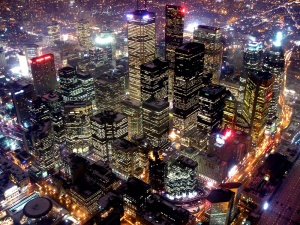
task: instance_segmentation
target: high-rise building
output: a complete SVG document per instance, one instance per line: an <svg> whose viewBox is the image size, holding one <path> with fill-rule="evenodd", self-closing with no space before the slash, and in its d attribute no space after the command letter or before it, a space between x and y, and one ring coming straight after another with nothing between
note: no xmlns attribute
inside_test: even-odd
<svg viewBox="0 0 300 225"><path fill-rule="evenodd" d="M103 75L95 79L94 83L95 87L95 101L96 107L98 112L102 112L106 110L112 110L117 112L121 112L121 99L123 95L124 97L125 91L125 74L123 73L112 73L111 75L109 74Z"/></svg>
<svg viewBox="0 0 300 225"><path fill-rule="evenodd" d="M103 63L106 64L112 64L115 59L115 41L114 34L113 32L109 30L104 30L106 31L102 31L99 35L96 36L95 41L95 48L97 49L101 49L103 52Z"/></svg>
<svg viewBox="0 0 300 225"><path fill-rule="evenodd" d="M234 201L234 194L232 191L223 189L215 189L217 190L212 190L208 196L205 203L205 210L209 217L209 224L212 225L220 224L225 225L229 225L230 223L232 209Z"/></svg>
<svg viewBox="0 0 300 225"><path fill-rule="evenodd" d="M119 138L126 138L128 134L127 119L125 115L118 112L110 111L103 111L103 112L95 115L91 117L92 140L94 148L95 154L100 157L101 160L105 161L109 161L112 153L112 149L111 144L112 146L113 141Z"/></svg>
<svg viewBox="0 0 300 225"><path fill-rule="evenodd" d="M255 70L251 71L249 70L248 76L246 84L245 94L242 114L246 121L250 126L250 130L252 138L253 143L259 146L263 139L265 134L266 125L268 120L268 116L271 102L273 90L274 77L271 73Z"/></svg>
<svg viewBox="0 0 300 225"><path fill-rule="evenodd" d="M56 73L54 61L54 55L52 54L48 54L30 59L31 68L34 86L35 91L37 95L42 95L50 91L54 90L57 86Z"/></svg>
<svg viewBox="0 0 300 225"><path fill-rule="evenodd" d="M79 44L83 49L88 50L92 47L92 42L90 30L90 25L88 21L86 20L79 20L76 25L78 40Z"/></svg>
<svg viewBox="0 0 300 225"><path fill-rule="evenodd" d="M55 150L54 145L54 134L51 120L47 122L39 124L36 126L34 126L31 136L32 139L35 158L34 162L35 166L41 170L43 174L45 177L44 173L50 171L48 170L54 169L56 164L58 161L58 152Z"/></svg>
<svg viewBox="0 0 300 225"><path fill-rule="evenodd" d="M161 147L159 148L166 146L168 142L169 128L169 103L165 100L161 100L149 99L146 101L144 101L142 106L143 110L143 130L144 134L148 137L151 143L154 147Z"/></svg>
<svg viewBox="0 0 300 225"><path fill-rule="evenodd" d="M149 153L149 183L151 187L155 192L162 193L165 189L165 182L164 182L167 170L167 164L168 163L164 162L163 157L160 153L158 149L155 149Z"/></svg>
<svg viewBox="0 0 300 225"><path fill-rule="evenodd" d="M66 133L66 144L67 148L70 153L76 153L81 154L86 153L90 150L91 142L91 131L90 118L92 115L92 104L89 100L85 102L68 102L64 107L64 122Z"/></svg>
<svg viewBox="0 0 300 225"><path fill-rule="evenodd" d="M94 83L94 79L90 73L88 73L77 71L77 78L81 83L82 88L83 92L83 101L93 101L95 97Z"/></svg>
<svg viewBox="0 0 300 225"><path fill-rule="evenodd" d="M197 116L199 107L199 103L198 92L201 87L202 83L203 62L204 52L204 45L199 43L192 42L185 44L176 49L175 62L175 69L174 92L174 97L173 120L173 127L183 133L191 129L196 126Z"/></svg>
<svg viewBox="0 0 300 225"><path fill-rule="evenodd" d="M0 49L0 68L3 68L7 66L6 57L5 56L5 52L1 47Z"/></svg>
<svg viewBox="0 0 300 225"><path fill-rule="evenodd" d="M193 160L181 155L172 163L168 166L168 170L166 180L166 189L167 197L172 200L175 198L179 199L180 198L192 198L196 196L197 195L196 186L197 184L196 179L198 163L194 161Z"/></svg>
<svg viewBox="0 0 300 225"><path fill-rule="evenodd" d="M249 70L254 69L259 71L262 67L262 43L260 42L253 42L248 44L244 51L243 71L240 77L239 92L238 102L239 104L238 108L238 112L241 113L243 106L244 97L246 84L246 81L248 77Z"/></svg>
<svg viewBox="0 0 300 225"><path fill-rule="evenodd" d="M212 78L212 83L215 84L219 84L221 69L223 50L223 46L221 40L221 36L222 34L220 28L213 27L209 26L200 25L195 29L193 37L194 41L200 43L204 44L205 48L204 61L204 72L205 76L211 76Z"/></svg>
<svg viewBox="0 0 300 225"><path fill-rule="evenodd" d="M166 17L165 36L165 45L166 51L165 56L168 63L169 61L169 67L173 69L175 68L175 52L176 48L177 48L183 44L184 19L185 13L185 9L183 6L167 5L166 4L165 12Z"/></svg>
<svg viewBox="0 0 300 225"><path fill-rule="evenodd" d="M43 100L41 96L37 96L34 100L28 102L28 104L30 116L31 123L34 125L42 124L50 120L51 118L51 113L50 108L47 102Z"/></svg>
<svg viewBox="0 0 300 225"><path fill-rule="evenodd" d="M142 101L145 101L151 98L160 99L167 99L168 89L168 63L159 59L155 59L155 60L147 62L141 65L141 93Z"/></svg>
<svg viewBox="0 0 300 225"><path fill-rule="evenodd" d="M226 90L225 86L211 84L207 86L200 89L199 94L199 103L200 107L198 115L198 127L209 134L221 127L223 115L223 110L225 106Z"/></svg>
<svg viewBox="0 0 300 225"><path fill-rule="evenodd" d="M31 101L35 98L35 94L33 85L32 84L22 85L20 83L20 86L12 90L11 93L12 98L14 106L16 113L18 124L22 125L26 127L29 125L29 118L30 116L28 108L28 100L29 102Z"/></svg>
<svg viewBox="0 0 300 225"><path fill-rule="evenodd" d="M155 54L155 13L144 10L137 10L127 14L128 36L128 45L129 67L129 94L130 98L138 102L141 102L141 83L140 66L145 62L154 60Z"/></svg>
<svg viewBox="0 0 300 225"><path fill-rule="evenodd" d="M51 24L47 26L49 39L50 45L52 45L56 42L60 41L60 26L56 21L52 21L52 23Z"/></svg>
<svg viewBox="0 0 300 225"><path fill-rule="evenodd" d="M38 57L42 55L41 48L39 45L35 44L28 44L23 46L23 50L26 57L27 66L30 72L31 70L30 63L30 59L33 58Z"/></svg>
<svg viewBox="0 0 300 225"><path fill-rule="evenodd" d="M274 43L267 53L264 62L264 69L269 72L274 76L274 79L273 92L270 106L268 118L268 130L269 128L271 133L272 133L276 130L279 114L280 114L279 109L279 98L282 93L283 93L284 71L285 60L284 57L284 51L281 45L276 46Z"/></svg>
<svg viewBox="0 0 300 225"><path fill-rule="evenodd" d="M165 12L166 19L165 34L165 58L168 63L169 63L168 78L168 97L170 102L173 101L174 89L174 79L175 57L175 52L176 48L177 48L183 44L184 19L185 13L185 8L181 6L170 5L166 5Z"/></svg>
<svg viewBox="0 0 300 225"><path fill-rule="evenodd" d="M227 91L226 97L225 100L225 105L223 111L222 124L222 128L230 128L234 130L237 117L237 108L238 104L237 101L230 91Z"/></svg>

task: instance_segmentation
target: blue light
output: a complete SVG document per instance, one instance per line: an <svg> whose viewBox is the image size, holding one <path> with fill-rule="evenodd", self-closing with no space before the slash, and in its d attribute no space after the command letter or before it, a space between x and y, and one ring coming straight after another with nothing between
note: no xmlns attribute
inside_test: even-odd
<svg viewBox="0 0 300 225"><path fill-rule="evenodd" d="M127 14L126 17L128 20L133 19L133 14Z"/></svg>
<svg viewBox="0 0 300 225"><path fill-rule="evenodd" d="M149 15L148 14L143 16L143 20L148 20L149 19Z"/></svg>

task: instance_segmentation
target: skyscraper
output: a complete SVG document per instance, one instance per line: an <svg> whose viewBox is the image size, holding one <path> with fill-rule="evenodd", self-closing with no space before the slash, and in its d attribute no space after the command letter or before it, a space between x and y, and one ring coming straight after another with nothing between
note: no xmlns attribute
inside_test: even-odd
<svg viewBox="0 0 300 225"><path fill-rule="evenodd" d="M167 164L162 158L159 151L156 149L155 149L149 153L149 185L150 183L152 189L159 193L161 193L165 188L164 189L165 184L164 180L166 175L167 168Z"/></svg>
<svg viewBox="0 0 300 225"><path fill-rule="evenodd" d="M187 131L191 129L196 126L197 117L199 106L198 92L201 87L202 81L203 65L204 49L204 45L199 43L191 42L186 44L185 44L176 49L175 62L174 102L173 115L173 127L178 130L182 132Z"/></svg>
<svg viewBox="0 0 300 225"><path fill-rule="evenodd" d="M79 20L76 25L78 40L79 44L83 49L88 50L92 47L92 42L90 30L90 26L88 21L86 20Z"/></svg>
<svg viewBox="0 0 300 225"><path fill-rule="evenodd" d="M204 63L204 70L205 76L212 76L212 83L217 84L219 84L220 75L221 73L221 69L223 50L223 46L221 40L221 32L220 28L213 27L209 26L199 25L194 32L194 36L193 37L194 41L200 43L204 44L205 48Z"/></svg>
<svg viewBox="0 0 300 225"><path fill-rule="evenodd" d="M183 44L184 19L185 12L185 8L181 6L170 5L166 5L166 15L165 37L166 55L166 59L169 63L169 67L173 69L174 69L175 65L175 52L176 48L177 48Z"/></svg>
<svg viewBox="0 0 300 225"><path fill-rule="evenodd" d="M92 104L89 100L85 102L68 102L64 107L64 121L66 132L66 145L70 153L76 153L81 154L86 153L89 151L91 144L91 131L90 118L92 115Z"/></svg>
<svg viewBox="0 0 300 225"><path fill-rule="evenodd" d="M119 138L126 138L128 134L127 119L124 114L112 111L103 111L103 112L95 115L91 117L92 140L96 155L100 157L101 160L106 161L110 161L111 151L111 146L113 141Z"/></svg>
<svg viewBox="0 0 300 225"><path fill-rule="evenodd" d="M167 101L165 100L161 100L149 99L146 101L144 101L142 106L143 110L143 130L145 134L149 139L151 143L154 147L159 147L161 148L167 145L168 141L169 129L169 105Z"/></svg>
<svg viewBox="0 0 300 225"><path fill-rule="evenodd" d="M277 45L273 43L272 47L268 51L264 60L264 69L269 72L274 76L274 79L273 92L270 106L268 118L269 122L267 123L269 124L268 129L270 129L270 132L274 132L276 130L277 124L277 120L279 116L280 112L279 111L279 98L282 93L283 93L284 71L285 60L284 59L284 51L281 45Z"/></svg>
<svg viewBox="0 0 300 225"><path fill-rule="evenodd" d="M175 52L176 48L177 48L183 44L184 19L185 12L185 8L181 6L170 5L166 5L165 12L166 17L165 36L165 56L166 60L169 64L170 71L169 69L168 74L168 91L169 101L173 101L174 87L174 79L175 57Z"/></svg>
<svg viewBox="0 0 300 225"><path fill-rule="evenodd" d="M54 61L54 55L52 54L47 54L42 56L33 58L30 61L33 80L34 86L35 91L37 95L42 95L46 93L55 89L57 85L56 74L55 66Z"/></svg>
<svg viewBox="0 0 300 225"><path fill-rule="evenodd" d="M128 44L129 66L129 94L131 99L141 102L141 83L140 66L144 63L148 61L154 60L155 54L155 13L144 10L137 10L127 14L128 36Z"/></svg>
<svg viewBox="0 0 300 225"><path fill-rule="evenodd" d="M56 42L60 41L60 26L57 22L53 21L52 22L51 24L47 26L49 39L50 45L52 45Z"/></svg>
<svg viewBox="0 0 300 225"><path fill-rule="evenodd" d="M102 49L104 53L104 59L103 57L104 64L112 64L115 59L115 41L114 34L113 32L109 30L104 30L106 31L102 31L99 35L96 36L95 41L95 45L96 49Z"/></svg>
<svg viewBox="0 0 300 225"><path fill-rule="evenodd" d="M245 94L242 114L248 124L250 124L250 130L252 138L253 143L259 146L262 141L264 137L271 102L273 89L274 77L271 73L255 70L249 71L249 72L246 84Z"/></svg>
<svg viewBox="0 0 300 225"><path fill-rule="evenodd" d="M225 106L226 90L225 86L211 84L207 86L200 89L199 94L199 105L200 107L198 115L198 127L209 134L210 134L217 129L221 127L223 114L223 110Z"/></svg>
<svg viewBox="0 0 300 225"><path fill-rule="evenodd" d="M167 98L168 86L168 73L167 75L168 67L168 63L159 59L155 59L155 60L147 62L141 65L141 89L142 101L145 101L151 98L158 99L165 99Z"/></svg>

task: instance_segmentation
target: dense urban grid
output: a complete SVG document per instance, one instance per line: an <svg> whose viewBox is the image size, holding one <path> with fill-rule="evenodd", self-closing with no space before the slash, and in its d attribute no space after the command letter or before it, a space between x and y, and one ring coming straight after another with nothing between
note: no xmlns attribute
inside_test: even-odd
<svg viewBox="0 0 300 225"><path fill-rule="evenodd" d="M300 225L300 158L300 99L300 2L292 0L147 0L0 0L0 224L69 225L75 224L96 225L239 225L243 224L274 225Z"/></svg>

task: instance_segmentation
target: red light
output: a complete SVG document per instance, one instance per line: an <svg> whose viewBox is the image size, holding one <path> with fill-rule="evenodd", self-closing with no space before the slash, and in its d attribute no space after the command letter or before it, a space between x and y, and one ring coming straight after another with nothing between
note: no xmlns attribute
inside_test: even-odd
<svg viewBox="0 0 300 225"><path fill-rule="evenodd" d="M226 139L231 136L232 131L231 130L227 130L229 131L226 131L225 135L225 139Z"/></svg>
<svg viewBox="0 0 300 225"><path fill-rule="evenodd" d="M40 58L36 60L36 62L40 62L44 60L44 58Z"/></svg>
<svg viewBox="0 0 300 225"><path fill-rule="evenodd" d="M47 56L43 59L50 59L51 57L52 56Z"/></svg>
<svg viewBox="0 0 300 225"><path fill-rule="evenodd" d="M185 13L185 8L182 8L181 11L183 13Z"/></svg>
<svg viewBox="0 0 300 225"><path fill-rule="evenodd" d="M32 60L29 60L29 63L32 64Z"/></svg>

